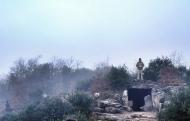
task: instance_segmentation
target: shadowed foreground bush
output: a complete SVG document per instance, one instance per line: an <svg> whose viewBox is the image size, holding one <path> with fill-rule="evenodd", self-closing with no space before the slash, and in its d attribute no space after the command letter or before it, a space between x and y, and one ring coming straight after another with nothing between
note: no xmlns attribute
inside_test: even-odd
<svg viewBox="0 0 190 121"><path fill-rule="evenodd" d="M78 121L88 121L88 119L90 115L91 98L87 95L82 93L74 93L67 98L66 101L61 100L63 99L57 98L46 99L40 103L33 105L29 106L23 111L17 114L8 114L1 118L0 121L62 121L73 115L74 118L78 119Z"/></svg>
<svg viewBox="0 0 190 121"><path fill-rule="evenodd" d="M159 116L159 121L190 121L190 88L186 89L180 92L174 96L173 97L171 100L171 103L167 106L166 106L164 110L159 113L158 118Z"/></svg>
<svg viewBox="0 0 190 121"><path fill-rule="evenodd" d="M85 114L89 115L91 111L92 98L87 95L88 94L82 93L76 93L69 95L69 96L67 100L69 100L67 101L71 103L74 108L75 111L81 112Z"/></svg>

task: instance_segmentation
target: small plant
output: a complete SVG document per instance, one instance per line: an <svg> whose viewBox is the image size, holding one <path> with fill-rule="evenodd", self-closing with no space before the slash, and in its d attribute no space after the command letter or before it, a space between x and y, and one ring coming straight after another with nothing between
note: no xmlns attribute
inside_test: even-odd
<svg viewBox="0 0 190 121"><path fill-rule="evenodd" d="M78 112L83 113L89 115L91 112L91 105L93 100L92 99L88 94L76 92L77 93L74 93L70 95L69 96L67 100L69 101L67 102L70 102L74 108L75 111Z"/></svg>
<svg viewBox="0 0 190 121"><path fill-rule="evenodd" d="M89 120L88 116L83 113L79 112L75 114L76 116L77 121L89 121Z"/></svg>
<svg viewBox="0 0 190 121"><path fill-rule="evenodd" d="M77 84L77 90L80 91L89 91L91 82L91 80L88 80L84 81L79 81Z"/></svg>
<svg viewBox="0 0 190 121"><path fill-rule="evenodd" d="M177 94L171 98L171 103L169 105L165 107L165 109L160 112L158 116L159 120L160 121L190 121L190 88L186 89L185 89Z"/></svg>

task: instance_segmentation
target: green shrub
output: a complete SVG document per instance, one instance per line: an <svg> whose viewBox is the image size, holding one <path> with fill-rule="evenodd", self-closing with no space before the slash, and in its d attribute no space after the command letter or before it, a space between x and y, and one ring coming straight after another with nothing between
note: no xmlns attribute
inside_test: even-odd
<svg viewBox="0 0 190 121"><path fill-rule="evenodd" d="M44 100L39 103L34 104L29 106L24 110L21 112L17 114L11 114L3 116L0 120L1 121L61 121L65 119L70 115L75 115L75 116L78 120L79 121L88 121L89 117L90 117L91 111L92 98L88 95L84 93L73 93L67 97L65 101L59 98L48 98Z"/></svg>
<svg viewBox="0 0 190 121"><path fill-rule="evenodd" d="M89 95L84 93L83 93L78 92L74 93L70 95L69 94L68 100L72 105L74 108L75 112L78 112L88 115L91 113L91 105L93 100L92 99Z"/></svg>
<svg viewBox="0 0 190 121"><path fill-rule="evenodd" d="M85 80L87 81L80 81L77 83L77 87L76 87L78 91L85 91L83 92L89 91L91 83L91 81L89 80Z"/></svg>
<svg viewBox="0 0 190 121"><path fill-rule="evenodd" d="M165 68L168 67L174 67L174 66L170 58L166 57L161 57L163 58L157 58L153 60L151 60L147 68L144 69L144 79L148 80L157 81L159 78L160 70Z"/></svg>
<svg viewBox="0 0 190 121"><path fill-rule="evenodd" d="M185 89L174 96L172 97L171 102L168 106L164 107L166 108L160 112L158 116L159 120L160 121L190 121L190 88L186 89Z"/></svg>
<svg viewBox="0 0 190 121"><path fill-rule="evenodd" d="M190 69L186 69L188 68L185 66L180 66L177 68L183 80L184 80L188 82L190 81Z"/></svg>
<svg viewBox="0 0 190 121"><path fill-rule="evenodd" d="M116 90L120 90L128 88L130 85L131 77L128 71L127 70L126 66L116 67L112 66L111 70L110 71L107 76L107 78L110 84L112 89Z"/></svg>
<svg viewBox="0 0 190 121"><path fill-rule="evenodd" d="M41 115L42 113L43 118L41 119L46 120L62 120L64 115L67 115L72 113L74 109L71 104L67 102L63 102L61 99L57 98L54 98L46 100L43 104L38 107L39 111L38 111Z"/></svg>
<svg viewBox="0 0 190 121"><path fill-rule="evenodd" d="M89 121L89 116L86 115L86 114L78 112L78 113L75 114L76 116L77 121Z"/></svg>
<svg viewBox="0 0 190 121"><path fill-rule="evenodd" d="M7 115L2 118L3 120L4 121L56 121L60 120L61 121L63 120L65 115L71 114L73 112L73 108L71 104L67 102L63 102L61 99L57 98L53 98L51 99L47 99L38 104L28 106L25 110L16 115L11 114L7 116Z"/></svg>
<svg viewBox="0 0 190 121"><path fill-rule="evenodd" d="M0 119L2 121L20 121L18 118L18 116L14 114L7 114Z"/></svg>

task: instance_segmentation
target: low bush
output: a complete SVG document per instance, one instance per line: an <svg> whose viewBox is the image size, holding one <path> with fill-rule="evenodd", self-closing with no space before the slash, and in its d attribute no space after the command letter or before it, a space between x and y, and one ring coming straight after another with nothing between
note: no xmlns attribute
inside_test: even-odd
<svg viewBox="0 0 190 121"><path fill-rule="evenodd" d="M168 106L164 107L164 109L160 112L158 116L159 120L160 121L190 121L190 88L186 89L185 89L177 94L171 98L171 102Z"/></svg>
<svg viewBox="0 0 190 121"><path fill-rule="evenodd" d="M76 92L77 93L74 93L70 95L69 96L67 100L69 101L67 102L70 102L74 108L74 109L76 113L78 112L88 115L91 113L91 105L93 100L92 99L88 94Z"/></svg>
<svg viewBox="0 0 190 121"><path fill-rule="evenodd" d="M75 115L76 119L79 121L88 121L91 112L90 108L92 100L87 94L81 93L74 93L70 95L69 95L65 101L59 98L52 98L48 99L48 98L44 100L39 103L34 104L29 106L24 110L21 112L17 114L8 114L4 116L0 119L0 121L62 121L68 117L70 115Z"/></svg>
<svg viewBox="0 0 190 121"><path fill-rule="evenodd" d="M80 81L77 83L77 87L76 87L78 91L82 91L86 92L90 90L91 80L88 80L84 81Z"/></svg>
<svg viewBox="0 0 190 121"><path fill-rule="evenodd" d="M69 114L73 112L73 108L71 104L67 102L63 102L61 99L57 98L53 98L51 99L47 99L44 101L38 104L28 106L25 110L16 115L10 114L3 117L3 121L55 121L60 120L60 121L64 119L64 116Z"/></svg>
<svg viewBox="0 0 190 121"><path fill-rule="evenodd" d="M115 67L113 66L107 76L107 80L108 80L110 85L113 90L122 90L127 88L130 87L131 76L130 75L125 65L120 67Z"/></svg>
<svg viewBox="0 0 190 121"><path fill-rule="evenodd" d="M18 116L14 114L7 114L3 116L0 120L3 121L19 121Z"/></svg>
<svg viewBox="0 0 190 121"><path fill-rule="evenodd" d="M89 121L89 116L86 115L86 114L78 112L78 113L75 114L77 121Z"/></svg>
<svg viewBox="0 0 190 121"><path fill-rule="evenodd" d="M159 80L160 70L168 67L174 67L174 64L173 64L171 59L167 57L165 57L159 58L159 57L155 59L150 61L148 65L149 66L145 68L144 71L144 79L146 80L150 80L155 81Z"/></svg>

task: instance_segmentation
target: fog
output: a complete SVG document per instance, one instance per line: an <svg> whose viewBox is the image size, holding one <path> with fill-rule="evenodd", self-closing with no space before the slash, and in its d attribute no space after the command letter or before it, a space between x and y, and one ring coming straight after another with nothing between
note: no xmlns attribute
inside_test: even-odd
<svg viewBox="0 0 190 121"><path fill-rule="evenodd" d="M5 77L1 79L0 88L0 113L4 113L5 111L5 105L7 100L14 112L15 111L19 111L23 109L28 105L32 104L39 101L44 98L50 97L59 96L63 95L67 93L71 93L77 90L78 86L83 82L88 81L94 76L94 71L86 68L80 67L80 62L72 59L73 58L67 59L54 59L50 62L42 63L40 63L40 57L38 57L31 59L27 60L21 59L15 62L13 67L11 67L10 71Z"/></svg>

